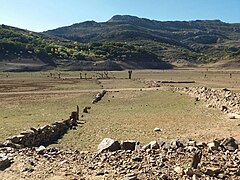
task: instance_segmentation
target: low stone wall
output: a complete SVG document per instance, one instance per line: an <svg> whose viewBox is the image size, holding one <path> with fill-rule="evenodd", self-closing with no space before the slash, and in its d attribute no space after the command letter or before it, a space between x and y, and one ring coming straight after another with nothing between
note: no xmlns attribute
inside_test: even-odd
<svg viewBox="0 0 240 180"><path fill-rule="evenodd" d="M31 147L43 145L47 145L53 142L58 139L63 135L70 129L77 125L77 121L72 119L67 119L69 120L65 120L57 122L56 122L50 125L46 125L39 128L31 128L30 130L22 132L18 135L7 138L7 141L2 144L2 146L18 148L27 147Z"/></svg>
<svg viewBox="0 0 240 180"><path fill-rule="evenodd" d="M107 92L106 90L103 90L99 92L94 98L92 102L92 104L94 104L101 100Z"/></svg>
<svg viewBox="0 0 240 180"><path fill-rule="evenodd" d="M217 108L228 113L239 113L240 111L240 94L236 93L233 92L225 88L223 89L215 89L204 87L186 87L182 88L178 87L173 88L173 91L182 92L187 94L191 96L196 98L196 101L201 100L205 101L207 103L207 107Z"/></svg>

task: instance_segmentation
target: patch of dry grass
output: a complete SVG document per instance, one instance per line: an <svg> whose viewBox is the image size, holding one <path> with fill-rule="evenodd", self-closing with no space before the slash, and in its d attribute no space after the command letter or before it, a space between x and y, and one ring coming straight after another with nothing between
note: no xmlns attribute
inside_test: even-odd
<svg viewBox="0 0 240 180"><path fill-rule="evenodd" d="M93 105L90 113L85 115L84 119L87 123L73 131L69 131L59 142L58 146L69 149L92 150L96 150L97 146L103 138L108 137L120 140L126 140L133 139L146 143L159 138L191 138L201 140L206 140L228 136L237 131L239 129L230 128L234 123L237 128L236 123L228 121L219 110L207 109L204 104L198 102L195 106L193 98L168 91L121 91L117 93L108 93L100 103ZM159 134L152 130L156 127L158 127L162 130Z"/></svg>

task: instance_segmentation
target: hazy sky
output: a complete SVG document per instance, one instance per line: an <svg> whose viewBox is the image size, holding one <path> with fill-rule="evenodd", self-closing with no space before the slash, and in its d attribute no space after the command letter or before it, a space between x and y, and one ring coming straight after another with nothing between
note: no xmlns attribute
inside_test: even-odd
<svg viewBox="0 0 240 180"><path fill-rule="evenodd" d="M119 14L135 15L136 16L163 21L170 20L185 20L208 19L219 19L225 22L236 22L240 23L240 0L0 0L0 23L34 31L43 31L88 20L94 20L98 22L106 21L114 15Z"/></svg>

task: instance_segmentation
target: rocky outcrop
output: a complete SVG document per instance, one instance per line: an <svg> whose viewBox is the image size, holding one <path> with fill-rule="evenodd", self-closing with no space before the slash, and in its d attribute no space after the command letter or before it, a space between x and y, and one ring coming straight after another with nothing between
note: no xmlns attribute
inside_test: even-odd
<svg viewBox="0 0 240 180"><path fill-rule="evenodd" d="M196 101L201 100L205 101L207 103L207 107L212 108L217 108L227 113L237 113L237 115L240 111L240 95L239 93L235 93L225 88L223 89L215 89L204 87L186 87L182 88L178 87L173 88L173 91L182 92L187 94L193 97L195 97Z"/></svg>

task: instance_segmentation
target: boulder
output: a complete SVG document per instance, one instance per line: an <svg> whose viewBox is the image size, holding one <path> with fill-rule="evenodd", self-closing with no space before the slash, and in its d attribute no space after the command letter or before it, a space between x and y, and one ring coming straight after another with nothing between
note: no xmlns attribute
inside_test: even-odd
<svg viewBox="0 0 240 180"><path fill-rule="evenodd" d="M121 149L120 143L119 142L114 140L110 138L104 138L100 144L98 146L98 151L101 152L105 150L112 151L116 151Z"/></svg>
<svg viewBox="0 0 240 180"><path fill-rule="evenodd" d="M238 149L238 142L232 137L228 137L230 138L226 138L221 142L220 146L222 146L225 150L234 151L237 149Z"/></svg>
<svg viewBox="0 0 240 180"><path fill-rule="evenodd" d="M131 151L138 149L138 148L140 145L141 144L137 141L131 140L127 140L129 141L122 141L121 144L121 148L124 150L133 150Z"/></svg>

